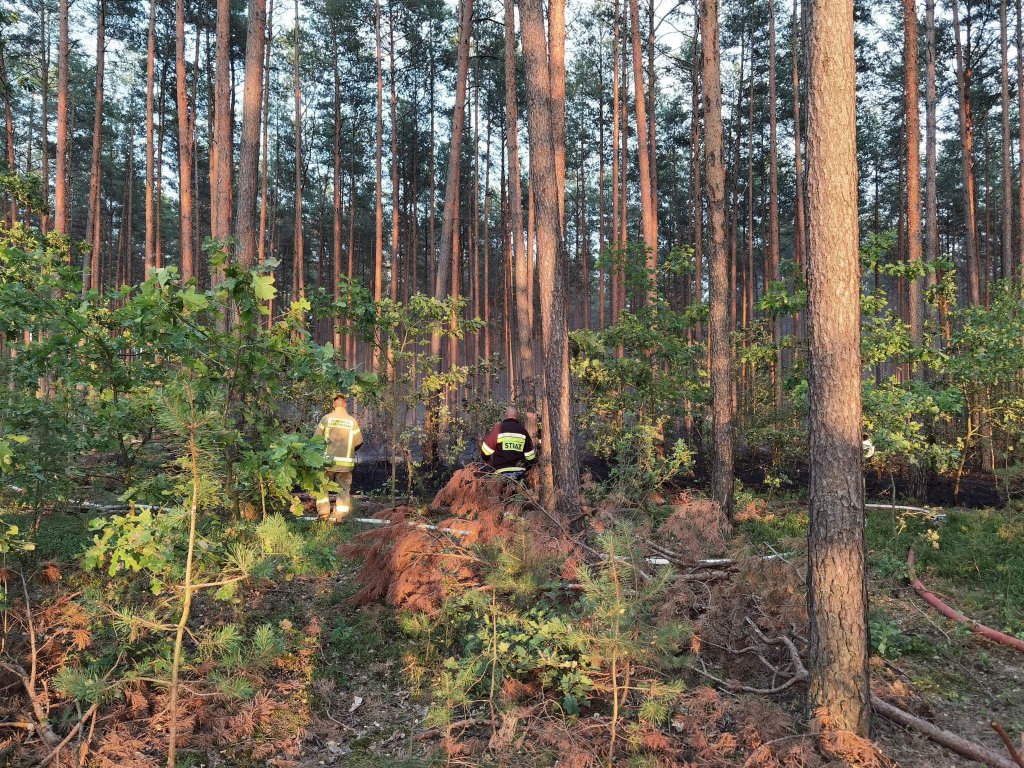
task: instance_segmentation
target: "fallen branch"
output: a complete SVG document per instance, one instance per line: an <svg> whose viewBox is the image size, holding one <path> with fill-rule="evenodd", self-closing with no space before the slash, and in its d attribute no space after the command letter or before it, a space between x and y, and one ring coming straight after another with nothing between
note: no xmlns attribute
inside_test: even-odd
<svg viewBox="0 0 1024 768"><path fill-rule="evenodd" d="M67 745L78 733L83 725L90 717L94 715L100 704L97 703L92 705L78 722L65 737L52 751L51 753L38 764L38 768L42 768L57 756L63 747Z"/></svg>
<svg viewBox="0 0 1024 768"><path fill-rule="evenodd" d="M1009 736L1001 724L994 720L990 724L993 729L998 734L1014 761L1022 768L1024 768L1024 754L1015 747Z"/></svg>
<svg viewBox="0 0 1024 768"><path fill-rule="evenodd" d="M916 731L938 744L961 756L994 768L1020 768L1019 764L989 748L939 727L876 697L872 697L872 705L874 712L898 724Z"/></svg>
<svg viewBox="0 0 1024 768"><path fill-rule="evenodd" d="M1006 634L975 621L952 608L926 587L917 577L914 569L916 556L913 545L909 550L907 559L908 571L908 578L911 585L923 600L948 618L960 623L966 624L972 632L1018 651L1024 654L1024 640Z"/></svg>

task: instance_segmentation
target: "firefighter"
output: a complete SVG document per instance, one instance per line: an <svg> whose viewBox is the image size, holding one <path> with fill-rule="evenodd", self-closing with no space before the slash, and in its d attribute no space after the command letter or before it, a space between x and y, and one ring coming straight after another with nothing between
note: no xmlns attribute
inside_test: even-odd
<svg viewBox="0 0 1024 768"><path fill-rule="evenodd" d="M495 473L519 478L536 462L537 456L533 441L519 419L519 412L515 406L509 406L505 412L503 420L496 424L484 439L481 445L481 453L484 461Z"/></svg>
<svg viewBox="0 0 1024 768"><path fill-rule="evenodd" d="M315 431L315 435L323 437L327 444L325 455L332 462L326 471L328 480L339 486L332 515L330 496L326 489L322 490L316 501L318 518L334 523L342 522L351 513L351 501L350 494L355 461L355 452L361 447L363 440L358 422L348 412L345 394L336 394L333 400L333 410L322 418Z"/></svg>

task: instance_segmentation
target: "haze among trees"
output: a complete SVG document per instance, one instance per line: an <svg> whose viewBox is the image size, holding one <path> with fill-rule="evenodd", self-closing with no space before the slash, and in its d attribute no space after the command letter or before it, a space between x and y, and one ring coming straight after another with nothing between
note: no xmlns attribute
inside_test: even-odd
<svg viewBox="0 0 1024 768"><path fill-rule="evenodd" d="M0 251L0 576L0 698L0 763L182 765L240 732L252 759L344 758L352 734L310 736L330 715L371 637L406 637L402 691L431 705L401 738L475 765L523 750L576 764L799 764L777 742L849 764L884 765L898 722L963 755L1002 766L1024 757L991 734L960 734L923 722L925 686L893 665L892 648L911 654L913 632L895 626L883 581L915 584L915 555L951 589L988 591L971 605L1011 643L1024 633L1024 590L1014 564L1024 559L1024 13L1019 0L792 1L490 0L0 0L0 91L3 113ZM359 534L301 521L307 496L325 487L323 443L311 430L335 393L351 395L368 440L356 478L371 529ZM526 485L485 490L459 468L478 459L478 442L511 401L540 446L540 461ZM336 622L324 635L260 604L269 588ZM345 601L384 602L394 611L384 629L330 613ZM744 709L742 695L764 698L791 726L749 735L768 720ZM316 693L301 724L270 724L305 684ZM339 568L346 588L323 603L294 584L322 584ZM973 508L956 532L930 505ZM942 642L965 653L970 633L938 628ZM997 720L1002 703L964 717ZM249 721L224 720L240 701ZM866 497L891 504L874 518Z"/></svg>

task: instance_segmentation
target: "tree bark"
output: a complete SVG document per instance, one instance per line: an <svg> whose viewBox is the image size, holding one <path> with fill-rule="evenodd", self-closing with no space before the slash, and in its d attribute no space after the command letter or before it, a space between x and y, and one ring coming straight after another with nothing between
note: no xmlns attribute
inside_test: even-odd
<svg viewBox="0 0 1024 768"><path fill-rule="evenodd" d="M270 82L271 57L273 42L273 28L272 24L274 0L270 0L267 15L268 20L266 34L263 89L264 96L262 105L261 128L262 135L261 142L261 154L259 228L257 247L257 257L258 263L263 264L265 260L267 228L269 167L269 106L271 97ZM274 304L271 299L270 306Z"/></svg>
<svg viewBox="0 0 1024 768"><path fill-rule="evenodd" d="M215 71L215 89L213 138L210 157L212 184L211 217L211 234L214 239L225 241L231 236L233 142L231 116L230 37L231 0L217 0ZM225 270L222 266L213 268L210 283L216 287L223 279Z"/></svg>
<svg viewBox="0 0 1024 768"><path fill-rule="evenodd" d="M733 429L732 364L730 344L728 250L725 215L725 178L723 137L718 0L701 0L700 17L700 35L702 42L702 66L705 146L705 172L710 226L709 271L710 339L713 449L712 496L725 514L731 518L733 511Z"/></svg>
<svg viewBox="0 0 1024 768"><path fill-rule="evenodd" d="M69 13L68 0L59 0L58 10L59 22L58 73L57 131L56 142L54 210L55 215L54 224L57 232L70 236L70 220L68 208L67 185L68 129L69 57Z"/></svg>
<svg viewBox="0 0 1024 768"><path fill-rule="evenodd" d="M649 142L650 138L644 85L638 0L628 0L631 19L631 41L634 82L634 104L636 115L636 132L643 240L646 248L646 266L652 282L649 291L649 300L653 301L657 293L656 275L658 255L658 233L657 210L652 187L650 147Z"/></svg>
<svg viewBox="0 0 1024 768"><path fill-rule="evenodd" d="M1017 266L1018 287L1024 286L1024 169L1024 123L1024 119L1018 118L1018 153L1020 161L1018 169L1019 176L1018 191L1018 248L1019 260ZM1016 0L1016 57L1018 108L1018 116L1024 115L1024 19L1022 19L1022 5L1021 0Z"/></svg>
<svg viewBox="0 0 1024 768"><path fill-rule="evenodd" d="M1001 218L1001 266L1003 279L1011 279L1013 275L1013 209L1010 118L1010 96L1008 52L1007 0L1000 0L1001 87L1001 105L1002 151L1001 184L1002 213Z"/></svg>
<svg viewBox="0 0 1024 768"><path fill-rule="evenodd" d="M922 260L922 234L920 180L920 144L918 26L919 22L916 12L916 0L903 0L905 69L904 73L906 125L905 157L906 169L906 184L907 260L913 268L919 267ZM907 316L912 343L917 347L923 342L923 302L922 281L920 277L913 276L907 282Z"/></svg>
<svg viewBox="0 0 1024 768"><path fill-rule="evenodd" d="M965 217L965 254L967 262L967 283L968 299L973 306L979 304L981 299L980 282L980 267L975 209L975 178L973 152L974 132L969 78L970 56L970 22L968 18L968 50L965 54L961 38L959 9L957 0L951 0L954 31L957 87Z"/></svg>
<svg viewBox="0 0 1024 768"><path fill-rule="evenodd" d="M563 264L563 235L560 224L557 177L557 114L564 111L564 99L560 99L550 76L549 53L555 70L564 65L558 59L559 51L564 50L564 39L548 45L544 29L542 0L519 0L525 67L531 174L535 191L537 230L538 276L544 363L546 427L544 438L550 456L554 483L546 496L549 508L570 525L577 524L580 512L578 452L572 428L568 335L566 325L566 285ZM552 17L558 15L562 0L552 0ZM552 24L551 35L556 35L556 25Z"/></svg>
<svg viewBox="0 0 1024 768"><path fill-rule="evenodd" d="M49 79L50 51L47 22L47 5L46 0L40 0L39 7L40 41L40 86L41 108L41 139L40 143L41 157L41 174L43 186L43 197L45 206L40 215L40 228L43 235L48 234L50 217L49 200Z"/></svg>
<svg viewBox="0 0 1024 768"><path fill-rule="evenodd" d="M929 269L926 279L927 286L932 288L936 283L935 262L939 253L939 240L937 206L937 100L936 67L935 12L935 0L926 0L926 147L925 256Z"/></svg>
<svg viewBox="0 0 1024 768"><path fill-rule="evenodd" d="M293 279L294 283L293 298L305 298L303 208L303 157L302 134L302 102L300 60L300 15L299 0L295 0L294 60L293 77L294 99L295 165L295 191L293 253Z"/></svg>
<svg viewBox="0 0 1024 768"><path fill-rule="evenodd" d="M769 0L769 151L769 233L767 273L765 277L766 291L769 283L781 280L780 258L778 158L776 60L777 56L776 37L775 4L774 0ZM782 405L782 317L775 317L772 322L772 330L773 342L776 346L774 369L772 375L776 408Z"/></svg>
<svg viewBox="0 0 1024 768"><path fill-rule="evenodd" d="M266 0L249 0L242 113L242 133L239 160L236 224L238 244L237 259L242 266L249 267L256 261L259 226L257 204L259 179L260 138L264 95L263 91L266 24Z"/></svg>
<svg viewBox="0 0 1024 768"><path fill-rule="evenodd" d="M518 128L519 124L516 83L516 42L513 0L505 0L504 15L504 32L505 54L504 63L506 122L506 151L508 159L508 169L510 234L509 241L515 280L516 342L516 359L518 374L517 395L526 402L527 424L536 436L536 421L535 376L533 354L533 308L530 304L529 268L528 261L530 255L525 248L520 165L519 161Z"/></svg>
<svg viewBox="0 0 1024 768"><path fill-rule="evenodd" d="M4 55L5 43L0 40L0 88L3 94L4 128L4 136L6 148L6 161L9 173L17 173L15 150L15 143L14 124L12 112L12 90L6 67L6 63ZM17 200L15 196L5 192L4 196L8 207L6 214L7 227L13 227L17 219Z"/></svg>
<svg viewBox="0 0 1024 768"><path fill-rule="evenodd" d="M331 23L331 35L333 66L333 110L334 124L332 154L333 167L332 180L332 226L333 258L333 279L332 294L336 304L340 298L340 283L342 276L342 213L341 160L341 88L339 66L339 55L337 31L332 18ZM341 355L341 327L338 318L332 313L332 340L336 355Z"/></svg>
<svg viewBox="0 0 1024 768"><path fill-rule="evenodd" d="M399 186L398 129L395 48L395 37L394 33L395 17L394 0L389 0L389 73L391 140L391 180L392 196L391 229L391 259L390 296L393 301L398 299L399 231L400 219Z"/></svg>
<svg viewBox="0 0 1024 768"><path fill-rule="evenodd" d="M184 55L185 37L185 19L184 0L176 0L176 33L175 40L176 86L178 125L179 172L180 250L180 270L182 282L194 278L194 222L193 199L193 144L194 118L189 101L187 75Z"/></svg>
<svg viewBox="0 0 1024 768"><path fill-rule="evenodd" d="M808 543L808 605L810 620L809 705L813 714L824 708L837 727L867 737L870 717L861 430L860 299L856 133L856 90L852 0L814 0L810 31L810 85L808 98L809 302L811 372L810 383L810 519Z"/></svg>
<svg viewBox="0 0 1024 768"><path fill-rule="evenodd" d="M100 289L102 281L100 258L102 225L101 210L101 165L105 54L105 0L99 0L97 11L96 56L96 76L92 150L87 228L91 249L91 256L87 263L83 259L83 292L93 289Z"/></svg>
<svg viewBox="0 0 1024 768"><path fill-rule="evenodd" d="M156 36L156 17L157 7L156 0L150 0L147 40L146 109L146 161L145 212L144 277L148 277L156 265L155 244L154 191L156 174L155 159L154 111L155 107L155 58Z"/></svg>
<svg viewBox="0 0 1024 768"><path fill-rule="evenodd" d="M455 102L453 107L451 136L441 235L440 252L435 276L434 297L442 301L448 294L449 284L452 279L453 237L458 221L460 200L459 191L462 135L464 126L469 54L469 43L473 26L473 0L462 0L457 65ZM440 354L440 336L432 339L432 355Z"/></svg>

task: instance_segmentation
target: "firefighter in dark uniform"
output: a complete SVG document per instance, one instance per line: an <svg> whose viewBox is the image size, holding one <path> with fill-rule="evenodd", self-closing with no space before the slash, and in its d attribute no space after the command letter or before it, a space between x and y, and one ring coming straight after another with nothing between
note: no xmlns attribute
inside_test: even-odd
<svg viewBox="0 0 1024 768"><path fill-rule="evenodd" d="M315 434L324 438L326 442L326 456L332 462L326 471L328 479L339 486L332 514L330 496L326 489L321 491L316 501L318 518L334 523L341 522L351 513L350 493L355 462L355 453L362 444L363 440L358 422L348 412L345 395L337 393L333 400L333 410L322 418L316 429Z"/></svg>
<svg viewBox="0 0 1024 768"><path fill-rule="evenodd" d="M522 476L536 461L537 455L533 440L520 421L516 406L509 406L505 412L503 420L496 424L484 439L481 445L481 453L484 461L495 473L517 478Z"/></svg>

